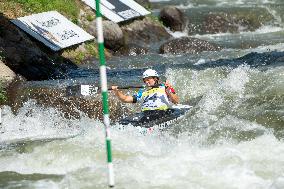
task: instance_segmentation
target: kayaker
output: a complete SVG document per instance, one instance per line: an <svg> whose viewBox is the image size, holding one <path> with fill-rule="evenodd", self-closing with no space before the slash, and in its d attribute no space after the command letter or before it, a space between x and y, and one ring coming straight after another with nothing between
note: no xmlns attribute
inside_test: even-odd
<svg viewBox="0 0 284 189"><path fill-rule="evenodd" d="M144 89L140 89L137 93L132 96L127 95L123 94L119 89L118 91L118 86L112 86L112 89L117 97L123 102L130 103L142 102L142 111L155 110L166 110L170 108L171 106L171 102L175 104L179 103L179 98L175 91L168 81L162 84L159 83L159 76L157 72L155 70L151 69L147 69L143 74L143 82L144 82L146 86Z"/></svg>

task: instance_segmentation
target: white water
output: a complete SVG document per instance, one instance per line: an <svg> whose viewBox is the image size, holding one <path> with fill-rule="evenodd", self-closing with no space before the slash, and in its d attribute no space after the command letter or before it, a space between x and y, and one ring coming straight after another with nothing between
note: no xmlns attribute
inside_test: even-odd
<svg viewBox="0 0 284 189"><path fill-rule="evenodd" d="M225 117L217 122L208 129L199 129L195 134L183 132L177 138L168 134L142 135L133 129L129 128L123 131L112 129L113 151L117 188L215 188L221 189L238 188L242 189L253 188L257 189L264 188L284 188L284 177L283 173L284 167L284 142L277 140L271 132L260 125L252 122L232 117ZM23 174L32 174L37 173L62 175L60 182L47 179L37 181L21 182L24 188L105 188L106 178L105 145L104 141L103 126L100 122L90 120L82 117L80 126L84 128L84 133L76 137L64 140L57 140L36 145L30 146L24 152L20 153L13 149L2 151L0 157L0 171L12 171ZM258 129L264 131L263 135L251 140L238 142L230 140L230 136L219 137L217 144L210 144L206 142L213 129L221 130L228 126L245 131ZM14 130L20 129L18 120L9 121L15 125ZM77 128L77 120L68 125ZM18 138L24 138L25 133L18 132ZM27 121L26 126L33 125L33 121ZM53 135L53 131L46 131L46 135ZM37 113L44 116L44 110ZM43 120L38 119L37 122L44 124ZM46 138L38 133L38 138ZM70 129L63 129L62 132L68 132Z"/></svg>
<svg viewBox="0 0 284 189"><path fill-rule="evenodd" d="M233 69L223 68L214 68L197 71L177 69L179 70L169 69L166 74L176 87L181 97L185 101L203 95L192 114L180 121L172 128L165 132L157 132L147 135L140 134L137 129L130 126L122 130L115 126L111 129L116 188L172 188L245 189L249 188L260 189L280 189L284 187L284 141L276 138L273 130L257 122L239 117L234 112L241 111L247 100L255 98L260 94L268 97L274 93L283 94L283 67L276 67L264 72L243 65ZM83 115L80 120L72 120L66 119L58 112L52 108L43 108L32 101L28 101L16 116L12 113L9 107L5 106L3 110L3 122L0 132L1 145L0 156L0 172L11 171L22 175L45 174L46 178L33 180L25 179L6 183L6 188L16 187L27 188L106 188L107 182L107 171L104 132L104 127L101 122L90 119ZM259 108L258 112L266 111L264 107L253 103L249 105ZM51 178L47 175L58 175L58 179ZM265 83L264 90L260 83ZM255 94L257 90L259 94Z"/></svg>
<svg viewBox="0 0 284 189"><path fill-rule="evenodd" d="M115 172L116 188L167 189L191 188L196 189L284 189L284 132L280 124L284 122L284 73L284 66L268 66L264 68L253 68L245 64L238 67L220 67L199 69L168 68L165 74L175 87L183 103L200 98L192 111L168 130L164 132L157 131L147 135L140 134L137 129L130 126L121 131L120 125L112 125L111 132L114 168ZM0 128L0 188L54 189L107 188L107 172L104 125L99 121L90 119L82 113L80 120L66 119L61 113L54 109L37 105L35 101L29 100L15 115L8 106L3 106L2 124ZM264 43L259 46L245 49L227 48L219 52L206 52L195 55L181 55L143 56L141 61L138 57L131 62L148 65L148 61L156 61L162 64L172 64L179 63L201 65L210 61L225 58L231 59L245 55L251 52L284 51L283 41L270 44ZM239 40L244 37L260 37L268 34L272 40L275 33L283 31L283 24L278 26L264 26L253 32L240 32L240 34L229 34L197 35L192 37L218 41ZM196 0L178 6L182 9L201 6L242 6L261 5L283 3L279 1L261 0L254 1L240 0L225 0L206 1ZM187 31L172 33L173 37L187 36ZM278 14L271 11L278 22L282 22ZM130 62L121 61L122 67ZM18 176L8 174L8 172L18 173Z"/></svg>

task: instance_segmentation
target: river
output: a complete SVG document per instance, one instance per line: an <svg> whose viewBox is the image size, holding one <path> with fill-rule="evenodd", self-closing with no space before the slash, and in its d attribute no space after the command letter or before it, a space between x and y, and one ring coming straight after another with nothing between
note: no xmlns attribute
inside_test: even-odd
<svg viewBox="0 0 284 189"><path fill-rule="evenodd" d="M263 18L265 10L273 16L273 21L267 22L255 31L245 31L240 27L237 33L227 33L207 34L193 33L191 36L217 43L224 48L219 52L205 52L197 54L167 55L151 54L127 57L118 57L108 61L110 84L141 84L139 76L146 67L154 67L174 85L183 104L191 104L194 108L184 117L164 132L156 131L150 134L140 134L137 128L128 125L123 129L117 124L112 124L111 128L112 146L116 188L135 188L176 189L183 188L206 189L284 189L284 39L284 0L170 0L165 1L151 0L155 8L167 5L175 5L182 9L197 23L205 13L217 11L255 13L257 18ZM93 119L82 113L79 119L68 119L54 107L42 106L30 98L15 114L10 106L4 106L2 112L2 124L0 128L0 188L11 189L19 188L32 189L69 189L107 188L107 171L104 127L101 121ZM70 79L35 82L31 82L31 85L47 86L51 87L76 82L88 83L97 81L97 65L85 65L69 74ZM186 32L170 32L175 37L190 35ZM136 107L129 105L122 105L134 112Z"/></svg>

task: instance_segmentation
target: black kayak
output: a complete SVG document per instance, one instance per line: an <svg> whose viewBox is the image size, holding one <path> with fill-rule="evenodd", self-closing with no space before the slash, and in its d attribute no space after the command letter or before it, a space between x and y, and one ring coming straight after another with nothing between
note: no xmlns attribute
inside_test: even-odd
<svg viewBox="0 0 284 189"><path fill-rule="evenodd" d="M131 124L132 126L146 128L150 128L155 126L164 128L171 124L178 119L182 117L190 110L191 106L187 105L176 105L169 109L165 110L154 110L139 112L141 113L136 113L123 119L119 120L119 124L124 125L126 125Z"/></svg>

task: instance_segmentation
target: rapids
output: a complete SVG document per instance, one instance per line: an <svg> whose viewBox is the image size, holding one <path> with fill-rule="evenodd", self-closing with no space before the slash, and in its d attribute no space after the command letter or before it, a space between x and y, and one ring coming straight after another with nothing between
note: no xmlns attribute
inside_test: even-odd
<svg viewBox="0 0 284 189"><path fill-rule="evenodd" d="M146 67L154 67L174 85L181 99L181 103L194 105L193 109L173 126L164 132L155 131L151 134L140 134L137 128L127 126L123 129L117 124L113 124L111 128L113 159L115 174L116 188L135 188L144 189L148 188L173 189L183 188L206 189L284 189L284 23L284 1L280 0L160 0L152 0L153 6L158 8L165 5L176 5L190 14L191 9L203 15L207 11L230 9L246 11L254 10L258 13L260 7L273 15L273 22L268 22L255 31L244 32L241 27L239 33L193 34L196 37L214 42L225 47L221 52L205 52L193 55L188 54L176 55L160 55L153 53L146 55L127 57L118 57L108 61L109 84L141 84L139 76ZM104 126L101 121L90 118L82 112L79 119L67 118L57 108L40 105L33 99L28 99L16 113L8 106L2 107L2 123L0 127L0 188L10 189L15 188L37 189L90 188L107 188L107 173ZM69 73L71 79L35 82L30 82L31 86L46 86L51 88L60 85L65 85L75 82L97 82L98 65L86 65ZM188 35L187 31L171 33L175 37ZM129 105L123 105L133 111L137 111L136 107Z"/></svg>

